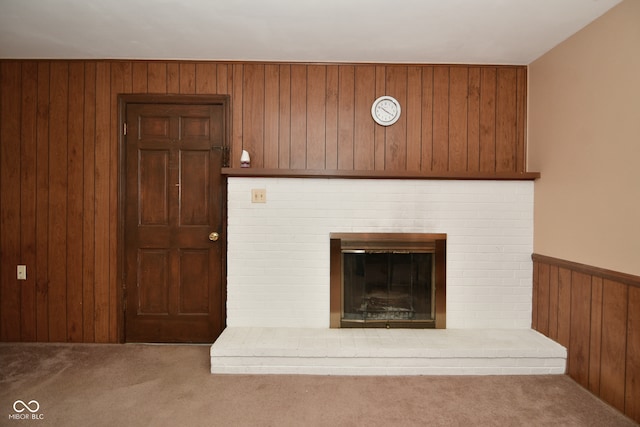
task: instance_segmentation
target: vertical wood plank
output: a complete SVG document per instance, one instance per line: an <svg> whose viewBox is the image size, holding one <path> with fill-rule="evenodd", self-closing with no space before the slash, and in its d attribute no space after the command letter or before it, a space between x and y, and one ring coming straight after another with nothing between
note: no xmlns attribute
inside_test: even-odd
<svg viewBox="0 0 640 427"><path fill-rule="evenodd" d="M538 307L537 326L538 324L537 330L543 334L549 337L549 302L550 298L549 269L549 264L541 263L538 268L538 299L537 303Z"/></svg>
<svg viewBox="0 0 640 427"><path fill-rule="evenodd" d="M307 68L307 118L306 123L307 127L306 132L306 167L309 169L325 169L325 155L326 151L325 142L326 129L325 125L326 103L326 66L322 65L309 65Z"/></svg>
<svg viewBox="0 0 640 427"><path fill-rule="evenodd" d="M439 172L447 171L449 162L449 74L450 68L443 66L435 66L434 71L433 104L433 170Z"/></svg>
<svg viewBox="0 0 640 427"><path fill-rule="evenodd" d="M467 170L470 172L478 172L480 168L479 166L480 160L480 83L480 77L481 69L477 67L469 67L468 84L468 102L467 107L468 111L467 124Z"/></svg>
<svg viewBox="0 0 640 427"><path fill-rule="evenodd" d="M167 87L166 91L170 94L180 94L180 63L176 62L169 62L166 64L167 74Z"/></svg>
<svg viewBox="0 0 640 427"><path fill-rule="evenodd" d="M179 65L179 94L196 94L196 70L195 63L188 63L181 62Z"/></svg>
<svg viewBox="0 0 640 427"><path fill-rule="evenodd" d="M564 268L559 268L558 277L558 342L565 347L569 347L571 328L571 270ZM571 360L567 360L568 365Z"/></svg>
<svg viewBox="0 0 640 427"><path fill-rule="evenodd" d="M67 340L67 244L67 189L68 185L67 170L68 135L67 131L68 109L68 83L69 77L68 62L56 61L51 64L51 103L49 177L50 192L49 203L50 212L49 219L49 259L54 261L49 263L49 310L50 340L56 342L63 342Z"/></svg>
<svg viewBox="0 0 640 427"><path fill-rule="evenodd" d="M20 262L20 120L21 96L21 63L14 61L3 61L0 65L0 129L0 182L2 189L0 193L0 250L2 254L2 265L0 277L0 340L5 341L21 341L20 282L16 281L15 268Z"/></svg>
<svg viewBox="0 0 640 427"><path fill-rule="evenodd" d="M496 116L496 172L515 172L516 162L517 132L516 130L517 118L517 90L516 71L512 68L499 68L497 75Z"/></svg>
<svg viewBox="0 0 640 427"><path fill-rule="evenodd" d="M628 307L627 334L626 369L625 398L625 414L637 422L640 422L640 287L629 286Z"/></svg>
<svg viewBox="0 0 640 427"><path fill-rule="evenodd" d="M132 92L135 93L144 94L148 92L148 62L143 62L137 61L132 63ZM90 65L88 62L85 67Z"/></svg>
<svg viewBox="0 0 640 427"><path fill-rule="evenodd" d="M386 128L377 124L374 125L375 149L375 170L382 170L386 169ZM387 94L386 81L387 83L386 75L387 67L382 65L375 66L376 74L376 92L374 98L376 99L379 97Z"/></svg>
<svg viewBox="0 0 640 427"><path fill-rule="evenodd" d="M292 169L306 169L307 133L307 65L291 65L291 121L290 164Z"/></svg>
<svg viewBox="0 0 640 427"><path fill-rule="evenodd" d="M66 244L68 265L66 281L67 285L67 342L83 342L83 267L81 262L83 255L83 162L83 152L84 92L85 78L84 62L74 62L69 64L68 142L67 165L67 182L69 183L67 191L67 225Z"/></svg>
<svg viewBox="0 0 640 427"><path fill-rule="evenodd" d="M339 69L338 65L327 65L327 83L326 106L326 168L330 170L334 170L338 169L338 101Z"/></svg>
<svg viewBox="0 0 640 427"><path fill-rule="evenodd" d="M37 62L22 62L22 78L20 118L21 125L20 136L21 143L20 150L20 245L20 262L28 266L27 280L20 285L21 294L20 299L20 323L21 341L36 341L37 337L36 276L37 262L35 245L37 237L36 230L36 214L37 138L36 122L37 112L37 83L38 75Z"/></svg>
<svg viewBox="0 0 640 427"><path fill-rule="evenodd" d="M108 171L109 183L108 188L109 224L108 267L109 271L108 292L108 342L118 342L123 320L118 310L120 305L118 300L122 301L122 286L118 279L118 249L117 242L118 220L118 140L122 132L118 120L118 94L131 92L131 62L121 62L111 64L110 109L110 119L109 124L110 134L108 152Z"/></svg>
<svg viewBox="0 0 640 427"><path fill-rule="evenodd" d="M290 168L291 134L291 69L290 65L280 65L280 86L279 125L279 142L278 147L279 151L278 158L279 168Z"/></svg>
<svg viewBox="0 0 640 427"><path fill-rule="evenodd" d="M589 390L598 396L600 389L601 350L602 328L602 294L603 290L602 285L603 283L602 278L592 277L591 308L591 323L590 327L591 333L590 339Z"/></svg>
<svg viewBox="0 0 640 427"><path fill-rule="evenodd" d="M84 138L83 155L83 248L82 252L83 258L83 342L95 342L94 308L95 260L95 176L95 159L96 119L96 62L88 62L85 66L84 118L83 123ZM146 87L146 74L144 79Z"/></svg>
<svg viewBox="0 0 640 427"><path fill-rule="evenodd" d="M356 66L354 72L354 139L353 166L355 170L374 170L375 166L375 146L374 123L371 116L371 105L375 98L375 66Z"/></svg>
<svg viewBox="0 0 640 427"><path fill-rule="evenodd" d="M480 172L495 172L496 168L495 162L496 148L496 84L497 72L496 68L490 67L483 67L481 70L480 105L480 148L479 152L480 164Z"/></svg>
<svg viewBox="0 0 640 427"><path fill-rule="evenodd" d="M243 141L242 149L246 150L249 154L251 159L251 166L255 168L262 168L264 164L264 144L265 78L265 70L264 65L258 64L248 64L244 66L243 77Z"/></svg>
<svg viewBox="0 0 640 427"><path fill-rule="evenodd" d="M264 124L264 168L279 168L279 161L278 157L279 153L279 121L280 99L280 89L279 84L280 80L279 71L279 65L273 64L267 64L264 71L265 87Z"/></svg>
<svg viewBox="0 0 640 427"><path fill-rule="evenodd" d="M101 343L109 342L110 312L109 308L110 298L110 269L109 258L110 252L109 187L110 183L109 168L111 132L110 101L111 91L110 84L111 68L109 62L97 62L96 67L96 112L95 163L95 258L94 317L95 321L94 326L95 341Z"/></svg>
<svg viewBox="0 0 640 427"><path fill-rule="evenodd" d="M422 87L422 67L412 66L407 69L407 90L406 113L407 124L406 141L407 148L406 165L406 169L410 171L420 171L422 167L421 163L422 157L422 147L421 138L422 130L421 126L422 120L422 96L423 92Z"/></svg>
<svg viewBox="0 0 640 427"><path fill-rule="evenodd" d="M231 165L234 167L240 167L240 158L243 147L243 104L244 100L243 85L243 80L244 66L241 64L233 64L231 67L231 81L230 85L232 94L232 118Z"/></svg>
<svg viewBox="0 0 640 427"><path fill-rule="evenodd" d="M449 127L448 131L449 135L449 157L448 170L455 171L467 171L468 146L467 143L467 129L468 119L467 110L469 81L468 67L458 66L452 66L450 69L450 76Z"/></svg>
<svg viewBox="0 0 640 427"><path fill-rule="evenodd" d="M133 81L132 72L132 61L120 61L120 66L122 77L122 89L117 93L124 93L128 94L132 93L132 85Z"/></svg>
<svg viewBox="0 0 640 427"><path fill-rule="evenodd" d="M429 172L433 170L433 86L434 82L433 77L433 67L429 66L422 69L422 117L421 146L421 170Z"/></svg>
<svg viewBox="0 0 640 427"><path fill-rule="evenodd" d="M338 170L352 170L354 167L354 134L355 112L355 70L354 66L346 65L339 65L339 86L338 109Z"/></svg>
<svg viewBox="0 0 640 427"><path fill-rule="evenodd" d="M48 162L49 154L50 68L50 62L43 61L38 63L38 92L36 133L37 143L36 200L36 233L37 237L36 248L37 267L35 272L36 276L36 301L37 341L49 341L49 314L48 291L49 282L48 269L49 260L48 256L49 234L48 230L49 218L49 166Z"/></svg>
<svg viewBox="0 0 640 427"><path fill-rule="evenodd" d="M218 63L216 66L216 92L214 93L221 94L228 94L231 92L229 88L228 82L229 78L229 68L228 64Z"/></svg>
<svg viewBox="0 0 640 427"><path fill-rule="evenodd" d="M527 67L518 67L516 81L517 89L517 104L516 143L516 171L521 172L526 170L526 153L527 117Z"/></svg>
<svg viewBox="0 0 640 427"><path fill-rule="evenodd" d="M385 152L385 170L397 171L406 170L407 154L407 114L401 114L399 119L394 125L387 127L386 131ZM388 66L386 73L386 85L388 94L395 97L401 105L407 105L407 74L408 70L406 66Z"/></svg>
<svg viewBox="0 0 640 427"><path fill-rule="evenodd" d="M148 89L148 93L167 93L167 64L163 62L149 62L147 67L148 67L147 85Z"/></svg>
<svg viewBox="0 0 640 427"><path fill-rule="evenodd" d="M208 63L199 63L195 64L195 94L216 94L217 69L216 64L207 62Z"/></svg>
<svg viewBox="0 0 640 427"><path fill-rule="evenodd" d="M539 288L539 282L540 262L534 260L533 265L532 292L532 329L539 331L538 326L538 314L539 306L538 302Z"/></svg>
<svg viewBox="0 0 640 427"><path fill-rule="evenodd" d="M573 271L571 274L571 328L568 359L570 360L568 372L571 377L584 387L588 389L589 359L590 323L591 291L591 276L586 274Z"/></svg>
<svg viewBox="0 0 640 427"><path fill-rule="evenodd" d="M602 304L602 324L606 325L606 333L602 334L601 364L600 371L600 397L619 410L624 412L625 400L625 372L627 329L628 286L624 284L605 279L603 283Z"/></svg>
<svg viewBox="0 0 640 427"><path fill-rule="evenodd" d="M552 339L557 341L558 331L558 310L559 298L558 267L556 266L550 265L549 270L549 332L548 336Z"/></svg>

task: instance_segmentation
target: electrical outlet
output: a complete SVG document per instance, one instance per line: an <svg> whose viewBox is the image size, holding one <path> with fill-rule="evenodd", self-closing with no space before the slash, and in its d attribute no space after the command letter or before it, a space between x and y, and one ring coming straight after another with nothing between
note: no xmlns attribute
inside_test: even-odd
<svg viewBox="0 0 640 427"><path fill-rule="evenodd" d="M251 199L252 203L266 203L266 189L252 189L251 192Z"/></svg>
<svg viewBox="0 0 640 427"><path fill-rule="evenodd" d="M17 268L17 280L25 280L27 279L26 274L26 265L18 265Z"/></svg>

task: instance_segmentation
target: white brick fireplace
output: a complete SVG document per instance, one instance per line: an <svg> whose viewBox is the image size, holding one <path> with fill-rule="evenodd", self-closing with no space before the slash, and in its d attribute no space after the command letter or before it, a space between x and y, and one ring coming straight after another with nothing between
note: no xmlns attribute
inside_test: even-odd
<svg viewBox="0 0 640 427"><path fill-rule="evenodd" d="M529 181L397 180L299 178L230 178L228 182L228 276L227 324L231 327L249 326L329 328L329 237L331 232L380 232L447 233L447 328L529 328L531 322L533 211L533 183ZM251 189L266 189L266 203L251 203Z"/></svg>
<svg viewBox="0 0 640 427"><path fill-rule="evenodd" d="M533 181L498 181L228 177L227 328L211 348L211 373L278 373L370 375L509 374L561 374L565 371L566 349L531 329L533 210ZM330 329L330 233L446 233L446 329ZM251 189L266 189L266 203L251 203Z"/></svg>

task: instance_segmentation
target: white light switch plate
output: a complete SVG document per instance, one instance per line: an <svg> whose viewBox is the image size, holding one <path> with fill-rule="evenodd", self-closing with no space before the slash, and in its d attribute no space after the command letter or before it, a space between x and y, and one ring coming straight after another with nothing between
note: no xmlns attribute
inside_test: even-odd
<svg viewBox="0 0 640 427"><path fill-rule="evenodd" d="M26 280L26 265L18 265L17 268L17 280Z"/></svg>
<svg viewBox="0 0 640 427"><path fill-rule="evenodd" d="M266 203L266 189L252 189L251 192L251 199L252 203Z"/></svg>

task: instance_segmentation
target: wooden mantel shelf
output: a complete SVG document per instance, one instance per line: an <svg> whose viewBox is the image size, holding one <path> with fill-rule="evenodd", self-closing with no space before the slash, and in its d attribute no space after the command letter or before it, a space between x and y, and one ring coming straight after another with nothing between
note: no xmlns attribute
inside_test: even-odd
<svg viewBox="0 0 640 427"><path fill-rule="evenodd" d="M337 178L360 179L419 179L442 180L534 180L540 178L540 172L508 173L494 173L472 172L466 173L454 172L415 172L381 171L335 170L279 169L245 168L223 168L221 174L232 177L261 177L284 178Z"/></svg>

